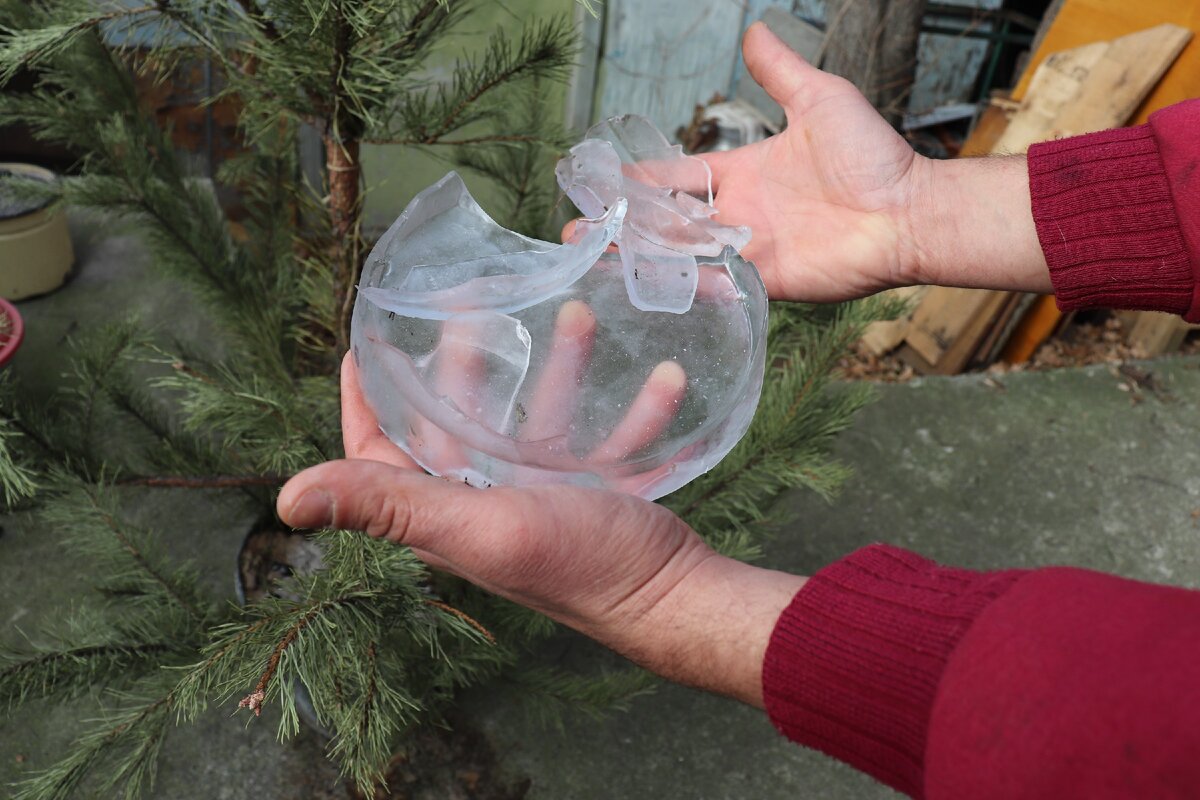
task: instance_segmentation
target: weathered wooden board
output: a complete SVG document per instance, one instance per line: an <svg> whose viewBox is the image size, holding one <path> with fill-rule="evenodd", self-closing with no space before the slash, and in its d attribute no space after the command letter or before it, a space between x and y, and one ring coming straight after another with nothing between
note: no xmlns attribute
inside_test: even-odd
<svg viewBox="0 0 1200 800"><path fill-rule="evenodd" d="M1023 98L1030 88L1035 70L1051 54L1097 41L1105 41L1163 23L1172 23L1200 33L1200 3L1195 0L1066 0L1053 23L1041 41L1013 95L1015 100ZM1200 95L1200 42L1193 40L1179 56L1175 66L1140 104L1129 120L1128 124L1141 124L1154 110Z"/></svg>
<svg viewBox="0 0 1200 800"><path fill-rule="evenodd" d="M1093 66L1077 97L1066 106L1055 121L1055 136L1066 136L1087 133L1126 123L1145 99L1161 81L1193 38L1192 30L1170 23L1163 24L1116 38Z"/></svg>
<svg viewBox="0 0 1200 800"><path fill-rule="evenodd" d="M1096 42L1081 47L1053 54L1039 65L1026 93L1003 135L995 144L992 152L1006 154L1024 153L1031 144L1054 137L1056 121L1066 107L1080 95L1084 82L1089 78L1092 69L1109 49L1109 42Z"/></svg>
<svg viewBox="0 0 1200 800"><path fill-rule="evenodd" d="M1110 42L1095 42L1049 56L1039 64L1016 113L996 147L996 152L1020 153L1036 142L1097 131L1125 123L1171 67L1192 37L1192 31L1173 24L1163 24L1119 37Z"/></svg>
<svg viewBox="0 0 1200 800"><path fill-rule="evenodd" d="M987 366L995 361L1025 314L1040 296L1014 292L1006 301L969 361L968 366Z"/></svg>
<svg viewBox="0 0 1200 800"><path fill-rule="evenodd" d="M1008 292L980 292L975 290L941 287L934 287L915 312L906 342L929 366L927 371L943 374L954 374L963 368L991 326L996 315L1004 306L1008 299ZM923 369L926 364L914 364Z"/></svg>
<svg viewBox="0 0 1200 800"><path fill-rule="evenodd" d="M891 351L903 342L911 326L911 313L897 319L871 323L867 328L861 340L870 352L876 355L882 355ZM931 287L925 286L909 286L892 290L888 293L896 299L907 300L914 309Z"/></svg>
<svg viewBox="0 0 1200 800"><path fill-rule="evenodd" d="M977 292L970 290L957 289L948 291L960 293L959 299L970 295L973 303L982 302L960 330L960 336L954 341L941 341L937 330L927 323L922 325L915 338L911 332L906 344L899 351L901 359L921 373L952 374L960 372L970 359L978 341L984 337L1005 305L1007 298L1004 292ZM941 300L949 305L951 317L956 318L964 311L953 308L954 297L944 295ZM926 359L923 353L936 352L939 359L935 362ZM932 350L925 336L932 336L936 341L936 347Z"/></svg>
<svg viewBox="0 0 1200 800"><path fill-rule="evenodd" d="M1144 311L1136 314L1133 324L1126 338L1128 344L1139 349L1147 356L1153 357L1178 350L1187 334L1198 326L1185 322L1180 316L1159 312Z"/></svg>

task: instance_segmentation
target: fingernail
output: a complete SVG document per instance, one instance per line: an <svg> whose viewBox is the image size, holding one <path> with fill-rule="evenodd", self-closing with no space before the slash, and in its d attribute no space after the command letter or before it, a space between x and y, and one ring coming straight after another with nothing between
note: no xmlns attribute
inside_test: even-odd
<svg viewBox="0 0 1200 800"><path fill-rule="evenodd" d="M657 365L651 373L647 382L666 390L677 391L683 389L687 383L686 371L675 361L664 361Z"/></svg>
<svg viewBox="0 0 1200 800"><path fill-rule="evenodd" d="M586 303L576 300L572 300L564 304L558 312L556 323L557 330L563 336L572 338L591 333L595 327L595 318L590 308Z"/></svg>
<svg viewBox="0 0 1200 800"><path fill-rule="evenodd" d="M301 496L292 507L289 521L292 526L298 528L322 528L332 524L334 515L334 500L330 495L320 489L311 489Z"/></svg>
<svg viewBox="0 0 1200 800"><path fill-rule="evenodd" d="M783 41L766 23L761 20L757 20L748 27L750 28L757 28L763 31L777 41Z"/></svg>

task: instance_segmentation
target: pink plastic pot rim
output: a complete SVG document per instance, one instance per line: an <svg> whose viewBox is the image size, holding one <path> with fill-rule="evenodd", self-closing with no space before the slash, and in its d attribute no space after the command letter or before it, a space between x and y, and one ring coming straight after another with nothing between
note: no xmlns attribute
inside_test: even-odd
<svg viewBox="0 0 1200 800"><path fill-rule="evenodd" d="M5 366L12 358L23 341L24 333L24 323L20 314L14 305L7 300L0 298L0 311L11 321L11 329L6 336L0 342L0 367Z"/></svg>

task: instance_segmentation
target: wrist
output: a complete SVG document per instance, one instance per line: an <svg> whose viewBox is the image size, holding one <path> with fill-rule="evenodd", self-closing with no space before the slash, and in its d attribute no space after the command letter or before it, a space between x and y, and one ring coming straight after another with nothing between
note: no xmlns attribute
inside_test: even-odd
<svg viewBox="0 0 1200 800"><path fill-rule="evenodd" d="M708 551L709 556L698 561L655 605L642 615L619 637L630 644L616 648L638 663L673 681L720 694L763 708L762 669L764 656L777 620L806 581L805 577L755 567Z"/></svg>
<svg viewBox="0 0 1200 800"><path fill-rule="evenodd" d="M907 283L956 287L1040 292L1052 292L1046 261L1039 242L1031 208L1027 163L1024 155L946 160L921 159L914 164L912 193L904 224L907 257L903 272Z"/></svg>
<svg viewBox="0 0 1200 800"><path fill-rule="evenodd" d="M908 195L906 204L899 210L896 223L898 232L897 257L898 267L892 281L895 287L923 285L929 282L930 273L929 264L934 259L932 230L934 226L932 202L935 192L933 187L937 162L917 153L908 171Z"/></svg>

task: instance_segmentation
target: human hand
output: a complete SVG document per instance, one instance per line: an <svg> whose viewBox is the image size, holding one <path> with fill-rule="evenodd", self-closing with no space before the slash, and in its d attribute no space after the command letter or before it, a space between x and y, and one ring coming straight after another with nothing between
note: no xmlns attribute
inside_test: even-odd
<svg viewBox="0 0 1200 800"><path fill-rule="evenodd" d="M839 301L863 296L908 282L914 257L909 213L925 159L917 155L850 82L809 65L761 23L754 23L744 35L743 50L747 71L785 110L789 124L781 133L757 143L727 151L701 155L712 171L718 222L752 227L753 238L742 254L759 268L770 298L816 302Z"/></svg>
<svg viewBox="0 0 1200 800"><path fill-rule="evenodd" d="M352 359L343 365L343 433L348 460L330 462L303 471L284 486L277 503L281 520L300 528L329 527L355 529L412 548L426 562L577 629L663 676L761 705L761 662L775 620L805 579L752 567L717 555L686 524L661 506L624 494L563 486L477 489L420 473L411 460L385 437L362 397Z"/></svg>
<svg viewBox="0 0 1200 800"><path fill-rule="evenodd" d="M761 142L728 151L700 155L711 167L719 223L751 226L754 236L742 255L757 265L771 299L824 302L852 299L897 286L919 284L1045 292L1051 291L1048 271L1032 219L1026 162L1023 156L935 161L919 155L893 130L851 83L807 64L761 23L754 23L745 34L743 49L747 70L786 111L787 129Z"/></svg>

